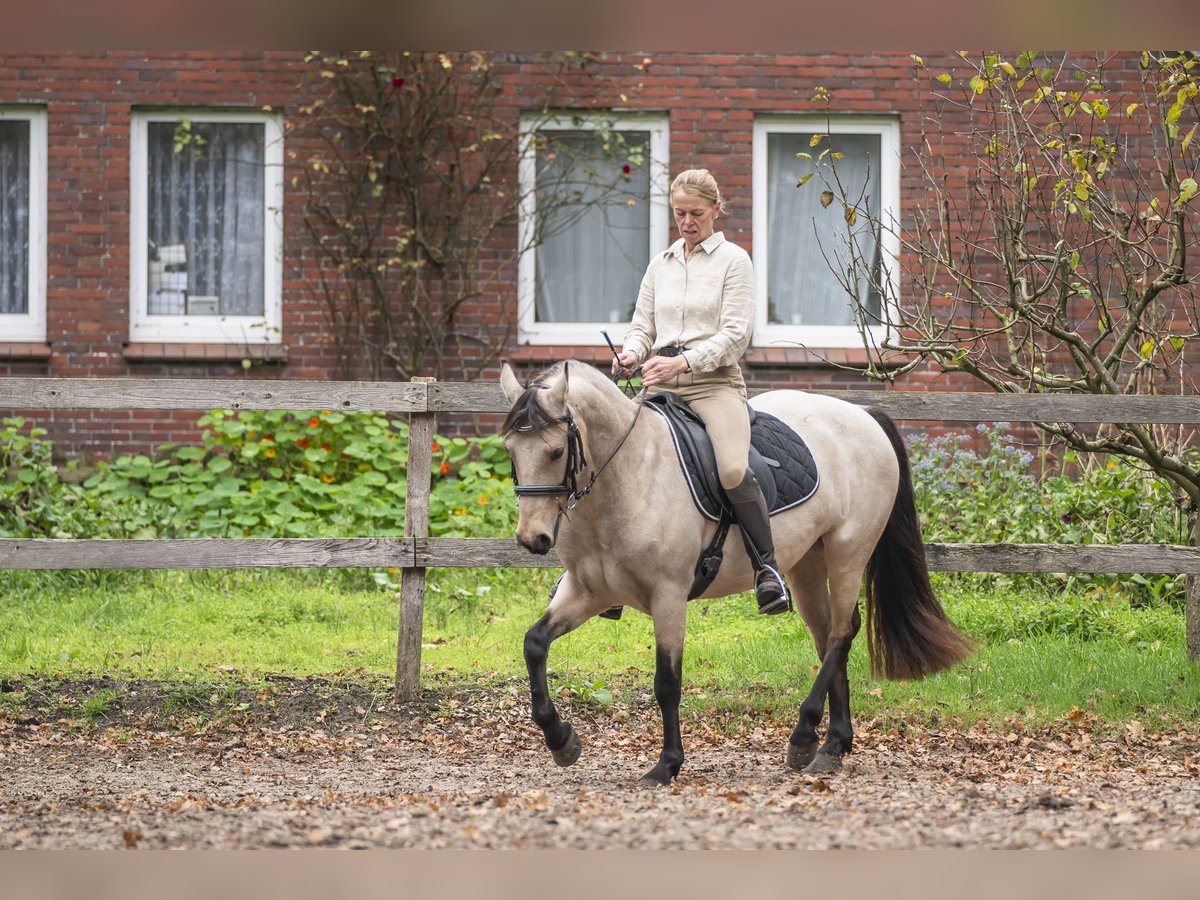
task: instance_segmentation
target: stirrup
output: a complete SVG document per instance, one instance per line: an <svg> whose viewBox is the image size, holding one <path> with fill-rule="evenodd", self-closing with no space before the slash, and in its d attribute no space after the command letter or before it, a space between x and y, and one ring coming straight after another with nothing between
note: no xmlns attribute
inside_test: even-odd
<svg viewBox="0 0 1200 900"><path fill-rule="evenodd" d="M766 615L775 615L790 612L792 608L791 600L784 582L777 571L769 566L765 566L756 573L755 586L755 591L759 614ZM764 603L759 589L769 589L777 585L781 592L779 596L768 600ZM765 574L769 574L771 581L765 581L760 587L759 578Z"/></svg>

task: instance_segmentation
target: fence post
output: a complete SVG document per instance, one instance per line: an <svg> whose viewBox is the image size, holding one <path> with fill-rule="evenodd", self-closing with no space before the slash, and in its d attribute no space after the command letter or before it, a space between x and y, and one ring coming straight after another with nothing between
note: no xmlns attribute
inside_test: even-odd
<svg viewBox="0 0 1200 900"><path fill-rule="evenodd" d="M397 703L419 698L424 605L426 586L426 572L424 568L407 566L402 569L401 582L397 660L394 694ZM405 536L416 539L427 537L429 532L429 505L431 482L432 443L436 425L436 414L426 411L410 414L406 487ZM412 377L411 382L431 383L437 380L431 377Z"/></svg>
<svg viewBox="0 0 1200 900"><path fill-rule="evenodd" d="M1185 628L1187 657L1191 662L1200 663L1200 575L1188 574L1185 580ZM1188 518L1189 530L1188 544L1194 549L1200 542L1198 534L1200 512L1192 511Z"/></svg>

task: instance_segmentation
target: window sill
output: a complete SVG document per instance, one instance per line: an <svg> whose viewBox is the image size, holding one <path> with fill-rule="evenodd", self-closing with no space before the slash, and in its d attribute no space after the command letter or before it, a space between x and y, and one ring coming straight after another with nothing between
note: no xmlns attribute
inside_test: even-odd
<svg viewBox="0 0 1200 900"><path fill-rule="evenodd" d="M52 349L48 343L39 341L19 342L1 341L0 346L0 358L9 359L49 359L52 355Z"/></svg>
<svg viewBox="0 0 1200 900"><path fill-rule="evenodd" d="M751 348L743 358L743 362L751 368L778 366L796 368L865 367L871 358L864 347L840 348L812 348L794 347L765 347ZM875 361L885 368L898 367L911 360L907 354L889 353L886 359Z"/></svg>
<svg viewBox="0 0 1200 900"><path fill-rule="evenodd" d="M608 346L585 346L565 344L561 345L524 345L514 349L507 357L509 362L525 364L550 364L564 360L575 360L595 364L610 362L614 356Z"/></svg>
<svg viewBox="0 0 1200 900"><path fill-rule="evenodd" d="M239 362L247 359L255 363L284 364L287 360L287 348L280 344L224 344L197 342L186 343L139 342L124 344L123 355L126 360L133 362Z"/></svg>

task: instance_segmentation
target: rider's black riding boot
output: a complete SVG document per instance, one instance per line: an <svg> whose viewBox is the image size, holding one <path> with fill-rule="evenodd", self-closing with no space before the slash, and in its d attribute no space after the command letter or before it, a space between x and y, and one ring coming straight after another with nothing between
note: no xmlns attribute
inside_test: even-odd
<svg viewBox="0 0 1200 900"><path fill-rule="evenodd" d="M785 585L776 565L768 508L760 487L752 471L748 468L742 481L736 488L725 490L732 505L748 552L756 572L756 598L760 614L772 615L790 611L791 603Z"/></svg>

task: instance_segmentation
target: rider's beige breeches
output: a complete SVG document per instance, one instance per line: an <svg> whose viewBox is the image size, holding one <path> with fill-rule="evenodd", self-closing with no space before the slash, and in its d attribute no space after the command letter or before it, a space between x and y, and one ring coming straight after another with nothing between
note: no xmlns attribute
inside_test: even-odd
<svg viewBox="0 0 1200 900"><path fill-rule="evenodd" d="M714 448L720 481L727 491L742 482L747 467L750 438L749 418L746 406L746 389L739 365L732 365L702 374L685 373L672 381L651 389L650 393L666 390L688 403L704 422Z"/></svg>

